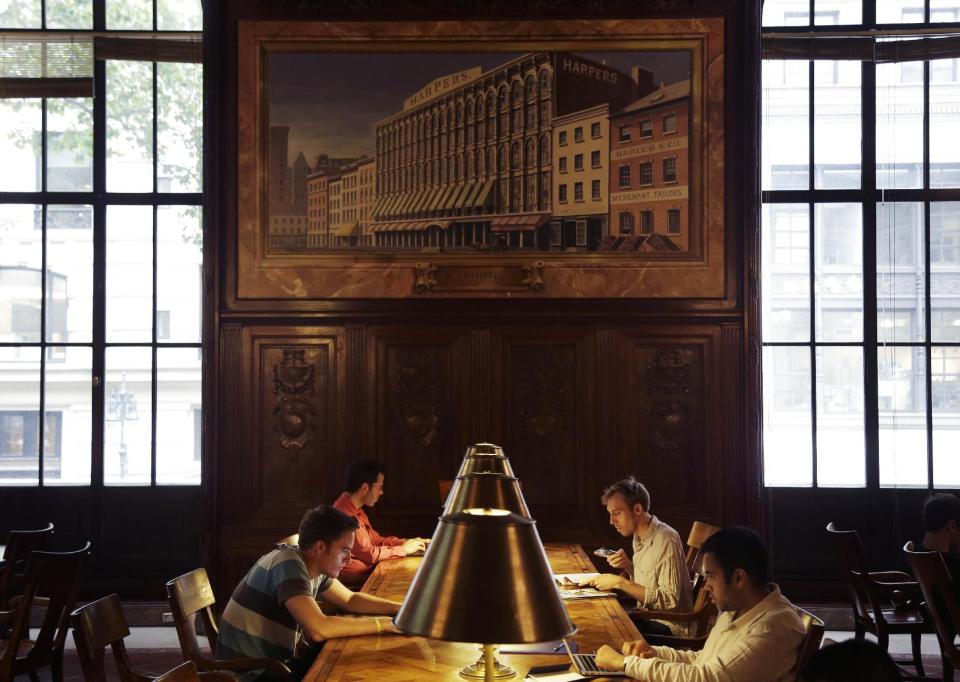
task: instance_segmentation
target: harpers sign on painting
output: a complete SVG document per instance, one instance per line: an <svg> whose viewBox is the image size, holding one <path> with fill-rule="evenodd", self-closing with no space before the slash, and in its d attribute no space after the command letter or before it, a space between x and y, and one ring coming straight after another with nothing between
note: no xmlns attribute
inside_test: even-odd
<svg viewBox="0 0 960 682"><path fill-rule="evenodd" d="M256 105L249 111L241 103L238 265L249 264L258 275L238 284L238 296L318 297L400 295L441 290L415 285L417 265L442 270L450 265L537 268L537 295L614 296L722 295L722 33L719 20L633 22L604 38L577 34L564 41L509 38L510 28L474 22L433 26L429 35L419 35L417 24L296 24L278 28L258 22L241 25L240 102L246 85ZM642 268L643 283L622 279L624 267ZM592 293L576 283L585 276L604 285ZM670 277L670 268L695 276ZM554 35L560 24L542 27Z"/></svg>

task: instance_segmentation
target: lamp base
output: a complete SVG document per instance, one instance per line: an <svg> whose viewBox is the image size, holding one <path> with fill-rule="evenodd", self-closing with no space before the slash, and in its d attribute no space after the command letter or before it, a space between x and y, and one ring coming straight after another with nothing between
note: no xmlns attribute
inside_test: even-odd
<svg viewBox="0 0 960 682"><path fill-rule="evenodd" d="M469 680L481 679L486 680L499 680L514 677L517 673L512 669L495 658L496 649L495 645L482 645L481 650L481 657L474 663L461 669L458 675Z"/></svg>

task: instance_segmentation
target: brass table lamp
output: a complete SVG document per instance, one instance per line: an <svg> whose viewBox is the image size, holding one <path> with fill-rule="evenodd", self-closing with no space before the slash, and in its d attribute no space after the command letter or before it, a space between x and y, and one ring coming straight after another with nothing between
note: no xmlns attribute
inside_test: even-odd
<svg viewBox="0 0 960 682"><path fill-rule="evenodd" d="M516 478L498 473L469 473L458 478L454 481L442 514L448 515L468 509L480 508L503 509L523 517L532 518L523 496L519 482Z"/></svg>
<svg viewBox="0 0 960 682"><path fill-rule="evenodd" d="M403 632L441 640L482 643L483 656L479 662L460 671L462 677L480 677L488 681L514 676L513 670L495 661L496 644L545 642L570 636L576 631L562 602L533 520L499 509L473 508L442 517L428 549L394 622Z"/></svg>
<svg viewBox="0 0 960 682"><path fill-rule="evenodd" d="M497 473L514 478L514 474L509 459L501 455L484 455L478 454L471 456L465 457L457 474L457 478L473 473Z"/></svg>
<svg viewBox="0 0 960 682"><path fill-rule="evenodd" d="M465 453L465 459L477 455L489 455L504 456L504 451L502 447L491 443L482 442L468 446Z"/></svg>

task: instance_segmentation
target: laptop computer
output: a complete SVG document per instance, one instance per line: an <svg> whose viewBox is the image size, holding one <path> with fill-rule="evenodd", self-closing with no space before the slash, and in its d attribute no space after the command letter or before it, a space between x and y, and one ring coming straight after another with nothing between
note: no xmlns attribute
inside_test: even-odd
<svg viewBox="0 0 960 682"><path fill-rule="evenodd" d="M596 663L595 658L595 654L589 654L573 653L564 638L563 643L566 650L576 668L578 673L584 677L629 677L624 671L607 671L600 668Z"/></svg>

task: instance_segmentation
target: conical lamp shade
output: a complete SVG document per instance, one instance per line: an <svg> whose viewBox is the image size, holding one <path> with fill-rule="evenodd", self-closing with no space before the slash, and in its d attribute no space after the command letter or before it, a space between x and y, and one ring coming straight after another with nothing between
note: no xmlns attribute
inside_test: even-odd
<svg viewBox="0 0 960 682"><path fill-rule="evenodd" d="M475 456L465 457L457 474L457 478L474 473L496 473L511 477L515 477L509 461L505 456L499 455L473 455Z"/></svg>
<svg viewBox="0 0 960 682"><path fill-rule="evenodd" d="M504 451L502 447L491 443L482 442L468 446L465 453L465 458L469 458L478 455L486 455L505 456Z"/></svg>
<svg viewBox="0 0 960 682"><path fill-rule="evenodd" d="M558 640L576 631L562 602L533 520L512 514L487 510L471 510L442 517L427 551L394 622L403 632L441 640L487 644L525 643Z"/></svg>
<svg viewBox="0 0 960 682"><path fill-rule="evenodd" d="M444 509L444 516L474 508L502 509L527 518L532 518L523 497L519 482L516 478L498 473L472 473L460 477L454 481Z"/></svg>

